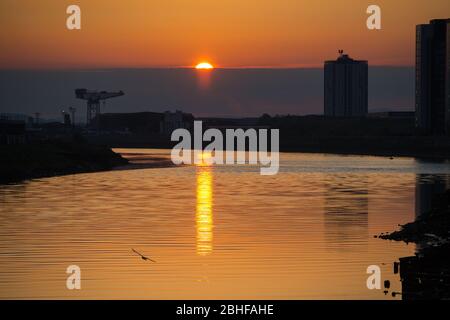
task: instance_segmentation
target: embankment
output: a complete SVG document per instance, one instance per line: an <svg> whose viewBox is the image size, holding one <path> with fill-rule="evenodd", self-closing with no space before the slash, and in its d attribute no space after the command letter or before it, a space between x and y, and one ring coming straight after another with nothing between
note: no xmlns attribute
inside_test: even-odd
<svg viewBox="0 0 450 320"><path fill-rule="evenodd" d="M121 165L127 164L128 161L115 153L108 147L93 145L83 142L51 141L13 145L2 145L0 149L0 183L6 183L15 182L28 179L61 175L86 172L90 172L108 170Z"/></svg>

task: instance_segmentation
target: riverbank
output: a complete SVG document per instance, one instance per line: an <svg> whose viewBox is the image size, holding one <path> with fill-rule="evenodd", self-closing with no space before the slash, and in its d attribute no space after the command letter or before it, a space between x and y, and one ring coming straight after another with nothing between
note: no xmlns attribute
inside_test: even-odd
<svg viewBox="0 0 450 320"><path fill-rule="evenodd" d="M426 243L433 246L450 242L450 190L447 190L444 194L435 194L432 203L432 207L429 211L418 216L416 221L403 225L400 230L387 234L383 234L378 237L384 239L417 243L421 244Z"/></svg>
<svg viewBox="0 0 450 320"><path fill-rule="evenodd" d="M424 159L450 159L450 139L446 137L416 136L312 136L296 136L280 130L279 151L284 152L317 153L354 155L364 155L390 157L414 157ZM112 148L138 148L161 149L172 149L178 142L170 142L170 137L162 135L155 135L135 134L123 135L115 133L106 133L86 137L91 144L106 145ZM203 147L207 146L210 142L204 142Z"/></svg>
<svg viewBox="0 0 450 320"><path fill-rule="evenodd" d="M107 147L97 145L93 145L83 142L69 141L59 141L55 140L36 143L9 145L3 145L0 149L0 183L11 183L29 179L80 173L110 170L115 167L125 165L129 162L124 158Z"/></svg>
<svg viewBox="0 0 450 320"><path fill-rule="evenodd" d="M114 170L129 170L138 169L161 168L166 168L173 167L181 165L175 165L172 161L169 153L166 155L159 153L156 154L150 153L128 152L120 149L118 150L114 150L129 162L125 165L114 168Z"/></svg>
<svg viewBox="0 0 450 320"><path fill-rule="evenodd" d="M450 140L446 137L412 136L352 136L302 137L295 139L287 137L284 140L282 134L280 137L280 150L286 152L330 153L335 154L358 155L383 156L386 157L412 157L426 159L450 159Z"/></svg>
<svg viewBox="0 0 450 320"><path fill-rule="evenodd" d="M403 225L400 230L387 234L383 234L378 237L382 239L415 243L417 246L416 255L411 257L404 257L400 258L400 276L402 283L402 293L403 299L450 299L450 189L443 194L434 195L432 210L418 217L416 221Z"/></svg>

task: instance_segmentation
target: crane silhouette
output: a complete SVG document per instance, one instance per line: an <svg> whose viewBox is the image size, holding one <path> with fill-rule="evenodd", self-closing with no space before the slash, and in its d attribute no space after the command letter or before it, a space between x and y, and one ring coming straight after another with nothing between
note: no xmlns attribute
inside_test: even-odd
<svg viewBox="0 0 450 320"><path fill-rule="evenodd" d="M100 104L101 101L105 102L105 100L116 97L123 96L125 92L121 91L111 92L103 91L89 90L82 88L84 89L76 89L75 92L76 98L88 101L87 102L87 115L86 122L88 126L93 125L98 126L98 117L101 113ZM94 125L93 120L95 119L96 123Z"/></svg>

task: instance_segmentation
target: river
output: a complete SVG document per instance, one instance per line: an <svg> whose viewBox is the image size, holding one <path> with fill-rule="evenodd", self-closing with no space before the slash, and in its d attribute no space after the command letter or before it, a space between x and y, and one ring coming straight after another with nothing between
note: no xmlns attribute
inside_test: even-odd
<svg viewBox="0 0 450 320"><path fill-rule="evenodd" d="M37 179L21 183L0 186L0 298L177 299L394 299L380 290L369 290L366 285L368 265L379 265L383 280L391 280L392 291L401 291L399 275L393 273L392 263L400 257L414 255L415 245L377 239L374 235L395 230L401 224L412 221L426 203L428 191L445 183L450 166L447 162L430 162L407 158L288 153L282 153L280 172L273 176L259 175L259 167L246 165L198 166L120 170ZM71 264L81 268L81 290L66 289L67 268ZM142 153L149 155L168 156L169 150L117 149L122 153ZM132 249L156 261L143 261Z"/></svg>

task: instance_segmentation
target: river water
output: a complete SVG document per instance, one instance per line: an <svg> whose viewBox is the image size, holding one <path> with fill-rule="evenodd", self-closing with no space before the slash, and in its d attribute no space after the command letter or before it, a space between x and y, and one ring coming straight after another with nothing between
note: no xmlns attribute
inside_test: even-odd
<svg viewBox="0 0 450 320"><path fill-rule="evenodd" d="M401 224L412 221L427 204L433 190L445 187L450 167L449 163L420 161L412 158L396 158L289 153L282 153L280 173L274 176L261 176L257 166L240 165L224 166L191 166L110 171L39 179L0 187L0 298L20 298L231 299L394 299L380 290L369 290L366 285L368 265L378 265L381 269L382 280L391 280L391 291L402 291L399 276L393 273L392 263L400 257L414 255L415 245L377 239L374 235L395 230ZM68 290L66 286L66 268L75 264L81 268L81 290ZM119 149L123 153L168 156L169 150ZM156 261L143 261L132 249Z"/></svg>

